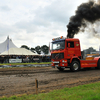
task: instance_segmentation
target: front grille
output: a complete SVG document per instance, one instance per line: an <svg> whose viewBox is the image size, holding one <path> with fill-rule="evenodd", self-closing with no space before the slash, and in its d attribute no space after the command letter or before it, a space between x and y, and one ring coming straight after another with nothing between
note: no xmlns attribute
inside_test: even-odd
<svg viewBox="0 0 100 100"><path fill-rule="evenodd" d="M52 55L51 53L51 58L54 59L63 59L64 57L64 53L53 53Z"/></svg>

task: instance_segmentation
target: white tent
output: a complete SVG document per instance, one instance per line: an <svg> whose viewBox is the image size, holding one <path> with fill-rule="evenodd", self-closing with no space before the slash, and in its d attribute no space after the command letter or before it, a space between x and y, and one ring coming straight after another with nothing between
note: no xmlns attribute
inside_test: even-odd
<svg viewBox="0 0 100 100"><path fill-rule="evenodd" d="M24 48L10 48L9 50L2 53L0 55L39 55L32 52L31 51Z"/></svg>
<svg viewBox="0 0 100 100"><path fill-rule="evenodd" d="M10 49L11 48L17 48L17 45L16 47L10 38L9 40L9 35L6 40L2 43L0 43L0 53L1 53Z"/></svg>

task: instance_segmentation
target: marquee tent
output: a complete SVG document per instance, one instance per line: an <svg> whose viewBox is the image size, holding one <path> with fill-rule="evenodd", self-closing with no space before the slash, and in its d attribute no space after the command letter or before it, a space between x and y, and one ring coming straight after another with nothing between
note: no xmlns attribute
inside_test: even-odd
<svg viewBox="0 0 100 100"><path fill-rule="evenodd" d="M0 53L1 53L10 49L11 48L17 48L17 45L16 47L10 38L9 40L9 35L6 40L2 43L0 43Z"/></svg>
<svg viewBox="0 0 100 100"><path fill-rule="evenodd" d="M32 52L31 51L24 48L10 48L9 50L2 53L0 55L39 55Z"/></svg>

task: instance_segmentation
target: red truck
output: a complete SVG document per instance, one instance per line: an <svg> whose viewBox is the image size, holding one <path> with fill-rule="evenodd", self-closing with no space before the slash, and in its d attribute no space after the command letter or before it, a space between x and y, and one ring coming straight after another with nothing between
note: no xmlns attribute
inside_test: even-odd
<svg viewBox="0 0 100 100"><path fill-rule="evenodd" d="M81 53L80 43L79 39L71 38L64 38L62 35L61 37L53 39L51 40L53 40L52 43L51 58L52 63L51 64L52 68L56 68L55 67L59 69L61 71L62 71L66 68L70 68L70 70L74 72L77 71L78 71L82 68L89 68L94 67L98 69L100 69L100 56L96 57L92 58L94 59L88 59L90 60L83 59L83 57Z"/></svg>

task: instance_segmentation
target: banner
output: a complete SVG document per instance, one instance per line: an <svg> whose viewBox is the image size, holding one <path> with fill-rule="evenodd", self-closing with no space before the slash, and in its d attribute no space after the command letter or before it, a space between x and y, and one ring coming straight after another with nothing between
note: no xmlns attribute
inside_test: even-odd
<svg viewBox="0 0 100 100"><path fill-rule="evenodd" d="M9 63L22 63L22 59L9 59Z"/></svg>

